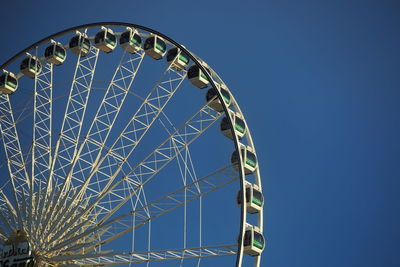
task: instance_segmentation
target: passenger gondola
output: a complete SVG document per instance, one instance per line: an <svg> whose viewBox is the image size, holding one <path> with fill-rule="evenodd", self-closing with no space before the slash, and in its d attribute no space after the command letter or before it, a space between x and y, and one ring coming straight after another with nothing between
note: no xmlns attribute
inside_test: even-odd
<svg viewBox="0 0 400 267"><path fill-rule="evenodd" d="M248 183L250 182L246 182L245 197L246 208L247 212L251 213L252 214L257 213L262 210L262 208L264 204L264 199L263 195L258 186L259 185ZM237 201L240 206L242 203L242 191L240 190L238 194Z"/></svg>
<svg viewBox="0 0 400 267"><path fill-rule="evenodd" d="M235 113L231 112L232 116L233 126L234 124L234 130L239 139L240 139L245 135L246 131L246 126L244 121L239 113L233 114ZM233 137L231 129L231 125L229 120L228 117L225 117L221 120L220 129L223 135L233 140Z"/></svg>
<svg viewBox="0 0 400 267"><path fill-rule="evenodd" d="M126 51L130 53L135 53L141 49L141 45L142 41L140 35L134 30L130 28L127 28L127 30L121 34L119 42L120 42L120 46Z"/></svg>
<svg viewBox="0 0 400 267"><path fill-rule="evenodd" d="M195 86L201 89L205 88L208 86L209 82L206 76L200 68L200 67L195 64L191 66L188 71L187 76L190 82Z"/></svg>
<svg viewBox="0 0 400 267"><path fill-rule="evenodd" d="M258 227L250 225L247 225L243 241L244 251L244 253L249 255L252 256L257 256L261 254L265 246L265 240L263 235Z"/></svg>
<svg viewBox="0 0 400 267"><path fill-rule="evenodd" d="M112 30L104 27L102 27L100 31L96 34L94 39L95 45L97 48L106 53L108 53L112 52L115 48L117 44L117 40L115 35Z"/></svg>
<svg viewBox="0 0 400 267"><path fill-rule="evenodd" d="M162 58L165 54L167 49L166 44L162 39L161 37L155 36L151 36L145 40L144 47L144 49L145 53L154 59L158 60Z"/></svg>
<svg viewBox="0 0 400 267"><path fill-rule="evenodd" d="M257 160L256 156L253 151L253 150L250 146L245 147L242 145L241 149L240 149L242 157L244 169L246 175L252 173L256 170L257 166ZM237 151L236 151L232 153L231 159L231 163L232 163L234 168L238 170L239 170L239 155Z"/></svg>
<svg viewBox="0 0 400 267"><path fill-rule="evenodd" d="M13 73L9 72L4 72L0 77L0 92L2 93L11 94L15 92L17 90L18 86L18 80L16 76Z"/></svg>
<svg viewBox="0 0 400 267"><path fill-rule="evenodd" d="M55 65L59 65L63 63L65 61L66 57L66 51L62 45L61 43L57 43L53 41L52 40L52 44L49 45L45 50L45 59L49 62Z"/></svg>
<svg viewBox="0 0 400 267"><path fill-rule="evenodd" d="M217 91L212 87L207 91L206 96L206 101L210 103L208 105L213 109L219 112L221 112L224 110L221 102L219 98L218 96L217 98ZM229 91L226 89L221 85L219 88L221 94L226 106L229 107L231 104L231 97Z"/></svg>
<svg viewBox="0 0 400 267"><path fill-rule="evenodd" d="M40 60L39 61L36 57L29 55L25 58L24 58L20 65L20 71L25 75L31 78L33 78L41 72L42 66Z"/></svg>
<svg viewBox="0 0 400 267"><path fill-rule="evenodd" d="M90 42L86 35L82 33L78 32L77 32L75 36L71 38L70 42L69 43L69 47L72 52L77 55L84 56L85 56L89 53L91 46Z"/></svg>
<svg viewBox="0 0 400 267"><path fill-rule="evenodd" d="M177 67L177 68L182 70L183 69L187 66L190 60L188 55L176 47L169 49L166 56L167 63L169 64L169 65L173 63L173 66Z"/></svg>

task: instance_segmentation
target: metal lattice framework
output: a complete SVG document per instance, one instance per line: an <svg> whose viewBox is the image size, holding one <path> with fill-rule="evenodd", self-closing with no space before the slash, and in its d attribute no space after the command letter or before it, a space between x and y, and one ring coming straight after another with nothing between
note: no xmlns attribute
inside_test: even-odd
<svg viewBox="0 0 400 267"><path fill-rule="evenodd" d="M68 29L45 38L25 49L0 66L6 78L15 72L18 84L11 95L5 82L0 85L0 132L4 151L1 155L3 177L0 181L0 220L1 264L23 263L27 266L94 266L117 265L157 266L173 260L195 266L214 266L213 259L221 265L261 265L261 250L264 246L262 198L252 199L255 190L262 196L261 178L257 161L251 169L247 164L256 157L254 144L240 108L226 85L207 63L167 36L146 27L125 23L107 22L84 25ZM229 123L228 135L233 144L220 134L218 123L224 116ZM136 46L134 51L116 47L126 33L130 33L129 45ZM68 51L68 58L59 61L48 59L55 56L55 45L62 52ZM194 85L198 87L209 87L213 95L204 102L204 91L193 89ZM192 80L194 67L198 67L196 79L205 83L201 86ZM168 65L152 59L167 54ZM229 161L229 155L236 150L237 161ZM29 69L18 66L25 57ZM238 128L235 116L242 118L243 124ZM231 195L237 195L240 211ZM235 229L223 236L227 228ZM79 38L76 46L72 37ZM88 46L84 53L85 40ZM46 48L46 56L41 58Z"/></svg>

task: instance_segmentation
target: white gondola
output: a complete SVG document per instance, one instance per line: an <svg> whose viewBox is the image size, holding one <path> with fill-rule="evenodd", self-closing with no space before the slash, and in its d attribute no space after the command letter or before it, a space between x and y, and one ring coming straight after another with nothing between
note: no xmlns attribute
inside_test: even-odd
<svg viewBox="0 0 400 267"><path fill-rule="evenodd" d="M200 68L200 67L196 65L192 65L189 69L187 75L188 78L191 83L195 86L201 89L205 88L208 86L209 82L206 76Z"/></svg>
<svg viewBox="0 0 400 267"><path fill-rule="evenodd" d="M246 175L252 173L256 170L257 166L257 158L253 150L250 146L244 147L246 146L241 145L241 149L240 149L243 161L244 170ZM231 162L233 166L236 170L239 170L239 155L237 151L235 151L234 153L233 151L231 158Z"/></svg>
<svg viewBox="0 0 400 267"><path fill-rule="evenodd" d="M252 214L257 213L262 210L264 203L264 198L262 193L258 185L252 184L248 182L246 182L246 186L245 197L246 208L247 212L251 213ZM242 191L239 191L237 199L238 204L241 205L242 203Z"/></svg>
<svg viewBox="0 0 400 267"><path fill-rule="evenodd" d="M41 62L36 57L29 55L25 58L24 58L20 65L20 71L25 75L28 77L33 78L41 72L42 68Z"/></svg>
<svg viewBox="0 0 400 267"><path fill-rule="evenodd" d="M166 44L162 39L161 37L155 36L151 36L145 40L144 46L144 50L146 54L154 59L158 60L162 58L165 54L167 50Z"/></svg>
<svg viewBox="0 0 400 267"><path fill-rule="evenodd" d="M59 43L52 41L52 45L51 43L45 50L45 59L49 62L55 65L59 65L63 63L65 61L66 57L66 51L62 45L63 44Z"/></svg>
<svg viewBox="0 0 400 267"><path fill-rule="evenodd" d="M77 55L84 56L85 56L89 53L91 45L89 40L85 34L78 32L75 33L77 34L73 37L71 39L69 43L69 47L72 52Z"/></svg>
<svg viewBox="0 0 400 267"><path fill-rule="evenodd" d="M241 115L238 113L235 114L233 111L230 111L231 117L233 121L234 129L235 132L239 139L240 139L245 135L246 131L246 125ZM231 129L231 125L229 120L228 117L225 117L221 120L220 129L223 135L233 140L233 137Z"/></svg>
<svg viewBox="0 0 400 267"><path fill-rule="evenodd" d="M9 72L4 72L0 77L0 92L2 93L11 94L15 92L17 90L18 86L18 80L16 76L13 73Z"/></svg>
<svg viewBox="0 0 400 267"><path fill-rule="evenodd" d="M127 30L121 34L119 42L120 42L120 46L126 51L130 53L135 53L141 49L141 45L142 41L140 35L134 30L130 28L127 28Z"/></svg>
<svg viewBox="0 0 400 267"><path fill-rule="evenodd" d="M112 52L115 48L117 44L117 40L115 35L113 31L110 29L103 27L102 26L101 31L99 31L95 36L95 40L94 38L95 45L97 48L106 53L108 53Z"/></svg>
<svg viewBox="0 0 400 267"><path fill-rule="evenodd" d="M206 100L207 102L211 101L208 105L213 109L219 112L221 112L224 110L221 102L218 96L216 98L217 94L216 90L212 87L207 91L206 96ZM226 106L229 107L231 104L231 97L229 91L226 89L221 85L219 88L221 94Z"/></svg>
<svg viewBox="0 0 400 267"><path fill-rule="evenodd" d="M176 47L169 49L166 56L167 63L169 64L169 65L173 63L175 67L182 70L183 69L188 65L190 60L188 55Z"/></svg>
<svg viewBox="0 0 400 267"><path fill-rule="evenodd" d="M247 224L245 233L243 241L244 251L244 253L249 255L252 256L257 256L261 254L265 246L265 239L263 235L258 227Z"/></svg>

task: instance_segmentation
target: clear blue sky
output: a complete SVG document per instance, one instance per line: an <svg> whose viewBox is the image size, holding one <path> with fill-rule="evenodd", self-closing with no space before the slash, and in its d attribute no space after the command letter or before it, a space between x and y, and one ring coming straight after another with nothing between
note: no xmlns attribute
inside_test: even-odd
<svg viewBox="0 0 400 267"><path fill-rule="evenodd" d="M2 4L0 21L3 26L0 47L0 63L30 44L50 34L72 26L99 21L120 21L138 24L155 29L171 37L199 55L213 67L230 87L238 101L251 129L259 157L266 201L265 212L265 233L268 243L264 253L262 266L274 267L399 266L400 236L400 197L398 191L400 187L400 121L399 117L400 83L400 2L393 0L343 0L329 1L325 0L205 1L58 1L27 1L13 0Z"/></svg>

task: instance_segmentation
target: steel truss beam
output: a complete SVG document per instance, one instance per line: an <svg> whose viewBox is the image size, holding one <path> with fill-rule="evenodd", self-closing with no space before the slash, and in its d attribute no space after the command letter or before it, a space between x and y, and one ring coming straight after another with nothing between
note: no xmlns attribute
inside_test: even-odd
<svg viewBox="0 0 400 267"><path fill-rule="evenodd" d="M188 259L201 258L216 257L236 255L237 245L222 245L220 246L214 246L195 248L179 249L155 251L138 252L128 253L103 253L82 255L82 254L59 256L47 259L47 260L55 262L70 262L76 264L80 264L84 266L104 266L146 262L161 261L171 260Z"/></svg>
<svg viewBox="0 0 400 267"><path fill-rule="evenodd" d="M18 226L20 229L24 229L24 220L26 217L26 210L21 208L20 206L22 202L26 197L29 194L31 185L27 171L25 162L23 158L21 148L11 105L9 95L5 94L0 94L0 130L8 164L9 176L13 198L14 198L15 208L10 202L6 203L14 210L16 210L16 214L18 218Z"/></svg>
<svg viewBox="0 0 400 267"><path fill-rule="evenodd" d="M56 176L55 181L55 186L62 184L57 181L59 179L63 180L67 175L67 169L71 164L77 152L77 148L80 135L87 105L95 72L97 61L99 54L99 50L92 45L88 54L85 57L79 56L74 75L62 126L60 137L57 141L52 169L52 175Z"/></svg>
<svg viewBox="0 0 400 267"><path fill-rule="evenodd" d="M138 109L127 124L124 129L108 151L99 161L93 168L81 187L80 192L73 197L67 206L66 216L72 216L73 210L79 204L83 197L90 198L91 193L97 196L103 196L107 191L116 177L120 172L137 145L147 132L182 83L186 76L186 70L177 70L169 66L155 86L150 92ZM95 208L101 210L101 214L106 214L111 210L106 207L114 203L110 202L100 204L97 200ZM115 194L112 196L118 199L124 199L119 195ZM101 192L96 191L95 188L103 188ZM91 181L94 176L94 181Z"/></svg>
<svg viewBox="0 0 400 267"><path fill-rule="evenodd" d="M51 206L54 210L56 204L55 200L59 194L51 193L54 189L59 189L60 184L59 180L63 181L67 175L67 169L75 157L79 138L92 84L99 54L99 49L91 45L89 53L84 57L79 55L77 62L68 100L66 110L63 121L60 136L57 141L53 159L51 164L50 173L46 187L46 193L41 204L39 209L42 210L46 207L46 212L43 212L40 221L40 228L39 232L43 235L43 230L46 229L48 222L51 218L50 214ZM50 194L55 198L53 199L47 199Z"/></svg>
<svg viewBox="0 0 400 267"><path fill-rule="evenodd" d="M94 118L88 132L75 157L63 186L64 196L57 200L57 206L61 208L61 212L67 211L69 206L65 204L69 198L71 204L71 198L70 189L78 187L82 185L93 166L97 164L99 160L106 141L133 82L139 69L145 53L142 51L133 55L125 53L115 71L112 79L109 84L108 88ZM60 222L62 218L50 222L49 232L53 232L53 230Z"/></svg>
<svg viewBox="0 0 400 267"><path fill-rule="evenodd" d="M130 193L117 202L113 202L114 205L112 209L108 210L106 214L102 214L96 213L96 220L105 220L111 216L125 203L146 183L151 179L163 168L177 156L183 150L223 115L217 112L206 104L182 125L183 126L177 130L163 142L140 163L131 170L129 174L117 180L114 184L107 186L91 204L83 210L69 214L67 218L72 218L65 224L64 228L67 229L78 222L83 216L87 216L96 206L104 198L111 193L118 195L119 191L126 189L124 187L120 188L119 186L126 182L132 185L135 189ZM180 141L181 139L186 141L187 143ZM114 176L109 180L115 180Z"/></svg>
<svg viewBox="0 0 400 267"><path fill-rule="evenodd" d="M45 191L46 184L50 174L49 172L51 163L51 150L52 120L52 98L53 76L53 65L49 63L45 63L41 73L35 77L34 111L34 115L32 151L32 167L31 182L32 186L29 193L29 208L30 210L28 218L28 232L32 235L37 233L39 214L38 206L41 193ZM34 195L35 190L34 189L36 185L39 191Z"/></svg>
<svg viewBox="0 0 400 267"><path fill-rule="evenodd" d="M101 245L108 243L125 234L161 216L187 204L232 182L239 178L238 172L230 166L226 166L204 177L193 182L146 205L137 208L132 212L118 216L109 220L101 220L95 225L84 232L79 234L75 234L85 223L78 224L74 227L66 227L60 231L62 233L57 240L52 240L55 245L51 250L56 250L65 249L66 246L74 247L75 243L81 243L86 237L103 229L112 229L112 235L107 237L107 232L104 233ZM101 244L94 244L92 248L95 248Z"/></svg>

